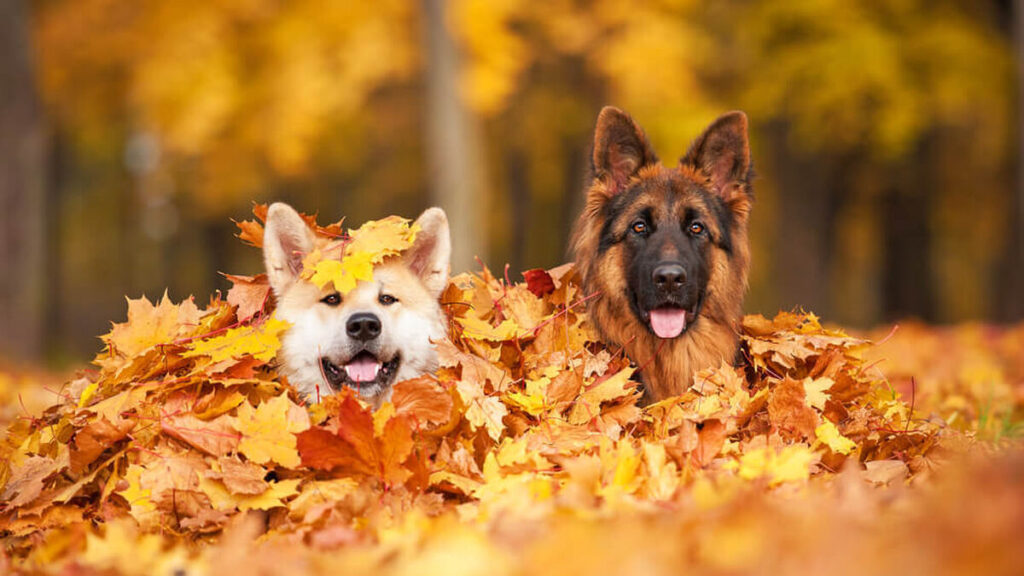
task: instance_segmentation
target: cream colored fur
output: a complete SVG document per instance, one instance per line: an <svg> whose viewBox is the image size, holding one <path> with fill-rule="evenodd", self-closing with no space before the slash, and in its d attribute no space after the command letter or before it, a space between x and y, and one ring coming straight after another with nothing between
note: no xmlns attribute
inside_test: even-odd
<svg viewBox="0 0 1024 576"><path fill-rule="evenodd" d="M336 364L346 362L359 345L346 333L346 322L355 313L372 313L380 319L381 331L374 348L380 358L400 357L398 368L390 382L359 387L358 392L363 399L378 407L390 397L393 383L434 371L437 367L437 354L434 343L446 337L444 315L437 300L448 283L451 246L446 214L439 208L427 209L417 221L421 229L412 248L401 257L392 257L374 268L372 281L361 282L334 307L321 301L334 290L330 286L320 289L300 277L302 258L317 246L319 241L298 214L288 205L276 202L268 211L264 240L264 254L267 273L277 302L276 316L292 324L282 339L282 348L278 355L280 371L307 401L315 401L337 392L325 376L321 363L323 357ZM398 300L388 306L380 303L382 293Z"/></svg>

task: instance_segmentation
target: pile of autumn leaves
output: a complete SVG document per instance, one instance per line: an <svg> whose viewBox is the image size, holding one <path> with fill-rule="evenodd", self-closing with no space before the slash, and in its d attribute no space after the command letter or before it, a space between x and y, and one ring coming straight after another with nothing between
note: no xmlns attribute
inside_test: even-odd
<svg viewBox="0 0 1024 576"><path fill-rule="evenodd" d="M828 329L811 314L780 313L773 321L755 315L743 319L743 367L721 366L703 371L682 396L640 407L634 367L620 353L599 345L584 315L585 301L570 266L528 273L523 284L495 278L487 271L455 277L441 299L450 317L450 342L439 343L441 366L436 374L396 384L392 400L375 413L346 391L307 408L274 371L274 359L285 324L274 318L265 278L230 276L235 288L201 309L193 302L129 300L127 322L113 325L93 372L67 384L64 400L10 427L0 467L0 521L5 563L27 573L197 573L342 573L346 571L453 573L604 572L673 573L688 566L712 573L757 567L774 546L790 546L775 525L788 517L804 535L839 545L837 485L875 508L883 501L865 490L888 494L928 475L952 430L912 414L876 368L861 358L868 342ZM349 233L350 239L373 227L378 238L411 238L407 222L392 218ZM241 223L242 238L258 246L263 229L256 221ZM912 516L908 526L886 520L872 530L917 529ZM323 235L343 237L340 224L317 229Z"/></svg>

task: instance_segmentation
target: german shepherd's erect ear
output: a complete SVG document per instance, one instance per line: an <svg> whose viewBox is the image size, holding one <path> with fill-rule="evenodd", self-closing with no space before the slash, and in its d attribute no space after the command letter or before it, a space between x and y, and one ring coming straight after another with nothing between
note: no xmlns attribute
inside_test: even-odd
<svg viewBox="0 0 1024 576"><path fill-rule="evenodd" d="M284 292L296 279L301 271L303 258L313 250L315 243L315 235L298 213L289 205L279 202L271 205L268 211L263 241L264 259L269 281L275 295L280 298Z"/></svg>
<svg viewBox="0 0 1024 576"><path fill-rule="evenodd" d="M743 112L735 111L723 115L707 128L703 134L694 141L687 153L680 161L680 167L688 166L696 169L709 178L713 190L729 205L736 197L737 193L747 196L750 191L749 184L752 174L752 169L748 138L748 120Z"/></svg>
<svg viewBox="0 0 1024 576"><path fill-rule="evenodd" d="M612 106L606 106L601 111L598 118L594 139L593 162L594 177L603 181L609 194L614 194L622 190L633 175L645 166L655 164L659 161L644 132L632 119L628 114Z"/></svg>
<svg viewBox="0 0 1024 576"><path fill-rule="evenodd" d="M448 284L451 250L449 225L445 212L440 208L434 207L425 210L415 222L420 228L413 245L404 255L405 263L421 280L424 285L436 300L444 290Z"/></svg>

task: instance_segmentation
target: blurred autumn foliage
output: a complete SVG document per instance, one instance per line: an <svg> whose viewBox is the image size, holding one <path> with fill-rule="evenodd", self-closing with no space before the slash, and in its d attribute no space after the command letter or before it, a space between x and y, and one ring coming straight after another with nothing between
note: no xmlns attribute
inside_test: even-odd
<svg viewBox="0 0 1024 576"><path fill-rule="evenodd" d="M4 3L0 153L0 198L3 202L0 305L6 324L0 353L21 358L76 359L95 351L94 338L122 308L121 295L202 295L228 286L215 272L258 270L258 257L231 243L231 219L245 217L253 201L287 200L307 211L359 221L396 213L408 216L433 203L447 208L453 223L456 273L469 269L474 257L517 271L563 263L569 225L578 208L595 115L604 103L623 107L648 128L656 149L683 153L700 128L726 109L745 109L751 117L758 199L753 220L754 264L749 311L802 307L844 324L867 326L911 315L933 322L1021 317L1022 200L1016 172L1020 164L1015 40L1020 10L1007 0L858 2L811 0L784 3L756 0L551 1L491 0L336 2L257 0L180 1L16 0Z"/></svg>

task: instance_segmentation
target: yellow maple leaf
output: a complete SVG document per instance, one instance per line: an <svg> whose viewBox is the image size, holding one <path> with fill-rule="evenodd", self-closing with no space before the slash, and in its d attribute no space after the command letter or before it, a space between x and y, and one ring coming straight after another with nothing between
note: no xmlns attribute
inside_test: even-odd
<svg viewBox="0 0 1024 576"><path fill-rule="evenodd" d="M373 277L373 264L374 254L362 251L352 252L347 251L341 260L323 259L317 262L312 268L308 279L319 288L323 289L329 284L333 284L335 290L344 295L354 289L359 281L370 281Z"/></svg>
<svg viewBox="0 0 1024 576"><path fill-rule="evenodd" d="M569 423L574 424L582 424L588 422L600 413L600 406L602 402L614 400L627 396L635 390L634 384L629 380L636 368L627 367L601 382L585 390L578 398L569 416Z"/></svg>
<svg viewBox="0 0 1024 576"><path fill-rule="evenodd" d="M530 331L520 328L513 319L507 319L503 321L497 326L493 326L486 321L473 317L465 317L456 319L464 328L463 334L468 337L477 340L484 340L496 342L507 341L523 337L531 333Z"/></svg>
<svg viewBox="0 0 1024 576"><path fill-rule="evenodd" d="M834 381L830 378L824 377L815 379L808 378L803 381L803 384L806 396L806 400L809 405L819 410L824 410L826 401L831 397L826 392L832 388Z"/></svg>
<svg viewBox="0 0 1024 576"><path fill-rule="evenodd" d="M547 409L547 391L553 377L558 374L559 368L555 366L546 367L539 378L526 379L525 388L522 392L513 391L508 393L506 397L509 403L519 407L531 415L539 415Z"/></svg>
<svg viewBox="0 0 1024 576"><path fill-rule="evenodd" d="M280 334L290 326L288 322L272 317L257 325L239 327L228 330L225 334L197 341L192 344L191 349L182 354L186 357L209 356L214 363L233 358L240 358L244 356L251 356L261 361L266 362L272 360L280 347Z"/></svg>
<svg viewBox="0 0 1024 576"><path fill-rule="evenodd" d="M144 296L136 300L128 299L127 322L113 325L112 330L102 338L112 350L129 357L135 356L156 345L170 343L177 339L190 335L199 326L200 312L191 298L178 305L172 304L166 292L156 306Z"/></svg>
<svg viewBox="0 0 1024 576"><path fill-rule="evenodd" d="M829 447L834 452L838 454L850 454L856 447L855 443L842 435L831 421L826 420L824 423L815 428L815 434L817 439Z"/></svg>
<svg viewBox="0 0 1024 576"><path fill-rule="evenodd" d="M248 403L244 403L239 407L235 428L243 435L238 447L239 451L251 461L262 465L273 461L283 466L293 468L299 466L301 462L297 449L296 433L304 431L310 427L308 415L305 409L292 403L284 396L277 396L255 407Z"/></svg>
<svg viewBox="0 0 1024 576"><path fill-rule="evenodd" d="M765 447L752 450L742 455L738 463L730 463L729 468L738 468L738 474L742 479L750 480L762 477L768 477L770 485L809 479L811 464L816 461L817 457L806 445L791 445L783 448L777 452L772 447Z"/></svg>
<svg viewBox="0 0 1024 576"><path fill-rule="evenodd" d="M500 438L504 428L503 418L508 412L507 408L498 398L486 396L478 385L459 380L456 384L456 388L463 402L467 406L465 416L474 429L484 428L492 439L496 441Z"/></svg>
<svg viewBox="0 0 1024 576"><path fill-rule="evenodd" d="M263 493L250 495L242 495L232 494L221 481L205 477L200 477L199 488L209 497L214 508L220 510L231 510L235 508L241 511L252 510L267 510L285 505L284 500L298 493L298 486L301 480L297 479L282 480L269 483L269 487Z"/></svg>
<svg viewBox="0 0 1024 576"><path fill-rule="evenodd" d="M353 254L364 253L370 255L372 263L379 263L389 256L396 255L411 247L419 230L418 225L398 216L390 216L380 220L366 222L358 229L348 231L352 239L346 248L346 254Z"/></svg>

